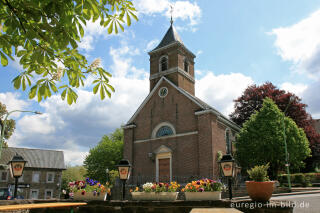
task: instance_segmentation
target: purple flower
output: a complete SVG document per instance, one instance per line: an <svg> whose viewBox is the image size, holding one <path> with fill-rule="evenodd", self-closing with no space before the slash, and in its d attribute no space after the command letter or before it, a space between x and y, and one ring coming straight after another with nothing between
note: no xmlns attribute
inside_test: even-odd
<svg viewBox="0 0 320 213"><path fill-rule="evenodd" d="M202 192L204 191L204 188L198 188L200 189L197 191Z"/></svg>
<svg viewBox="0 0 320 213"><path fill-rule="evenodd" d="M200 181L197 181L196 184L199 185L200 185Z"/></svg>

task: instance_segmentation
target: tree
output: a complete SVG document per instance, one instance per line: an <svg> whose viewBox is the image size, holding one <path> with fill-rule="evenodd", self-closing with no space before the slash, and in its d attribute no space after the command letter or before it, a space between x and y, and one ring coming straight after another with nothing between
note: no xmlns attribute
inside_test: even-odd
<svg viewBox="0 0 320 213"><path fill-rule="evenodd" d="M301 99L297 96L289 92L284 91L279 89L270 82L266 82L266 83L260 86L252 85L247 88L244 92L242 96L233 101L235 102L234 108L235 108L234 112L230 114L230 118L236 123L241 126L242 126L244 122L248 120L252 114L261 109L264 100L267 96L272 99L281 111L284 111L287 107L286 115L294 120L297 125L304 130L306 134L310 144L310 148L315 152L317 146L320 146L320 134L317 133L312 125L312 119L311 115L306 112L306 104L301 103ZM292 101L289 105L290 99L292 96Z"/></svg>
<svg viewBox="0 0 320 213"><path fill-rule="evenodd" d="M6 122L6 127L4 131L4 139L9 139L10 137L13 133L15 129L15 121L12 119L7 119ZM4 125L4 122L5 116L8 112L5 105L0 102L0 131ZM5 143L4 146L7 146Z"/></svg>
<svg viewBox="0 0 320 213"><path fill-rule="evenodd" d="M276 179L279 169L284 169L285 161L285 148L283 130L283 118L284 120L285 130L287 145L289 156L290 169L297 170L305 165L304 164L303 160L309 156L311 151L309 147L309 143L302 128L299 128L291 118L287 117L282 113L274 102L270 98L266 98L263 103L262 108L257 112L251 115L250 119L245 122L237 137L235 144L236 150L235 156L242 168L247 169L251 168L257 165L270 164L271 177Z"/></svg>
<svg viewBox="0 0 320 213"><path fill-rule="evenodd" d="M86 168L85 170L84 166L67 166L67 169L62 172L62 189L67 189L68 185L69 182L74 181L81 180L85 180Z"/></svg>
<svg viewBox="0 0 320 213"><path fill-rule="evenodd" d="M112 134L108 135L104 135L98 145L89 151L89 155L85 157L84 165L87 170L87 176L91 178L102 182L106 182L106 169L113 170L117 170L116 166L122 158L123 150L123 133L122 129L116 129Z"/></svg>
<svg viewBox="0 0 320 213"><path fill-rule="evenodd" d="M18 0L0 0L0 56L2 66L8 66L8 57L12 60L18 59L24 70L17 77L13 79L14 88L25 90L30 85L29 99L36 97L39 102L55 93L61 93L61 98L67 100L68 104L76 103L77 98L77 94L74 89L84 85L84 81L89 75L95 77L91 84L94 84L93 93L95 94L99 91L101 99L104 99L107 94L110 97L114 89L109 83L109 78L112 75L100 66L100 61L98 58L89 64L86 58L77 49L78 43L84 35L84 31L83 27L90 21L99 21L101 26L108 28L108 34L113 32L118 33L118 28L124 31L123 24L131 25L131 17L137 20L132 2L128 0L28 0L22 1Z"/></svg>

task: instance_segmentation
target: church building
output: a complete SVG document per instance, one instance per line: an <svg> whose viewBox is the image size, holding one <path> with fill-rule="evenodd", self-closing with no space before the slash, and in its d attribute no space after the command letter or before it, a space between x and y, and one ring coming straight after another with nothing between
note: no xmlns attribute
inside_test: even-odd
<svg viewBox="0 0 320 213"><path fill-rule="evenodd" d="M238 126L214 108L205 103L195 96L195 77L194 60L196 56L184 45L171 21L171 25L160 43L157 47L148 53L150 57L150 92L142 103L127 123L123 126L124 132L124 158L129 160L132 165L131 175L133 180L138 177L148 177L147 181L179 181L185 178L191 177L208 178L216 178L219 174L219 170L217 162L218 153L225 154L227 151L232 149L231 143L234 139L235 134L240 130Z"/></svg>

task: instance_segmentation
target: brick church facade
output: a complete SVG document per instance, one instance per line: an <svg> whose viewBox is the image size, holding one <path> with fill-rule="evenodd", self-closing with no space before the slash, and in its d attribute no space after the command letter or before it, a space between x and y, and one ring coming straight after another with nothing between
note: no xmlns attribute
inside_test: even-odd
<svg viewBox="0 0 320 213"><path fill-rule="evenodd" d="M227 149L232 150L231 143L234 139L235 133L239 131L238 126L215 109L202 101L195 96L195 80L194 63L195 55L189 50L185 46L174 28L172 24L171 25L161 42L156 48L149 52L150 60L150 92L131 118L123 127L124 131L124 158L128 159L132 165L131 175L133 180L137 177L149 177L148 181L167 181L177 180L182 177L198 177L217 178L219 171L217 160L218 152L226 153Z"/></svg>

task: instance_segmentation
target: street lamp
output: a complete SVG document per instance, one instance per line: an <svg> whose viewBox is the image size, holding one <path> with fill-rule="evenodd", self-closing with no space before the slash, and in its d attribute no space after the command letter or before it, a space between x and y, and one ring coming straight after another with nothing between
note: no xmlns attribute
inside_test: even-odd
<svg viewBox="0 0 320 213"><path fill-rule="evenodd" d="M125 159L122 159L117 166L118 168L120 180L122 181L122 187L123 185L122 194L123 192L122 196L122 200L124 200L125 196L125 184L127 180L128 178L129 180L130 175L130 171L131 165L129 161Z"/></svg>
<svg viewBox="0 0 320 213"><path fill-rule="evenodd" d="M15 182L14 197L15 198L17 197L18 179L18 178L22 176L25 165L27 161L23 160L25 159L17 153L16 154L8 164L9 164L10 171L12 178L15 178Z"/></svg>
<svg viewBox="0 0 320 213"><path fill-rule="evenodd" d="M294 100L294 97L292 96L290 96L289 102L284 111L284 115L282 120L283 132L284 141L285 149L285 165L287 173L288 186L290 193L291 191L291 185L290 172L289 167L290 165L288 161L290 159L288 159L289 154L287 148L286 136L285 129L285 125L284 121L286 114L286 112L291 104Z"/></svg>
<svg viewBox="0 0 320 213"><path fill-rule="evenodd" d="M222 159L218 162L220 165L223 172L223 175L228 178L229 197L230 201L232 198L232 177L233 177L235 173L235 169L236 165L235 166L235 161L232 156L231 154L225 154L227 155L223 155Z"/></svg>
<svg viewBox="0 0 320 213"><path fill-rule="evenodd" d="M109 169L107 167L106 171L107 177L106 176L107 180L107 184L109 181Z"/></svg>
<svg viewBox="0 0 320 213"><path fill-rule="evenodd" d="M3 121L2 122L1 127L0 144L0 160L1 158L2 148L4 141L4 132L6 128L6 123L8 118L11 113L18 112L27 112L37 114L43 114L40 112L36 111L32 111L16 110L12 110L14 111L7 112ZM6 165L2 165L0 164L1 167L6 168L8 167Z"/></svg>

